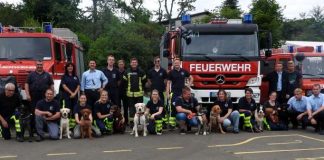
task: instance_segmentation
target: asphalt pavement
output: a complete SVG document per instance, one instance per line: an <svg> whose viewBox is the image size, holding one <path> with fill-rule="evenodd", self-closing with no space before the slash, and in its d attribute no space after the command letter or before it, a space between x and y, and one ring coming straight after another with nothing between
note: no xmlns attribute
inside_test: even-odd
<svg viewBox="0 0 324 160"><path fill-rule="evenodd" d="M102 159L107 160L224 160L240 160L244 159L249 160L274 160L279 159L290 160L297 160L324 159L324 136L314 133L312 128L308 130L274 131L266 131L262 133L255 133L241 132L238 134L228 133L223 135L219 133L213 133L206 136L191 133L184 135L180 135L178 131L166 132L161 136L153 135L135 138L127 133L123 135L112 135L91 139L66 139L54 141L52 140L47 140L40 142L17 142L13 139L8 141L0 140L0 159L5 159L48 160L46 159L55 160L98 160Z"/></svg>

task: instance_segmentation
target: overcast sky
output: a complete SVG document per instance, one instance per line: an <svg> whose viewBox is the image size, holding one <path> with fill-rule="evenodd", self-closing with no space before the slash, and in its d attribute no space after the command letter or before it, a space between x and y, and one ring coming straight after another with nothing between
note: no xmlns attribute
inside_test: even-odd
<svg viewBox="0 0 324 160"><path fill-rule="evenodd" d="M299 13L303 12L308 13L314 6L318 6L318 5L324 8L324 0L277 0L277 1L284 10L283 13L285 18L289 19L298 18L299 18ZM224 0L196 0L195 4L196 10L191 13L195 13L200 12L207 10L210 10L215 8L215 6L219 6L222 2ZM155 10L158 6L157 0L144 0L144 6L149 9L151 10ZM248 11L252 0L239 0L239 5L244 12ZM81 7L91 6L92 1L90 0L81 0L80 8ZM0 1L4 2L13 3L18 3L22 1L20 0L0 0Z"/></svg>

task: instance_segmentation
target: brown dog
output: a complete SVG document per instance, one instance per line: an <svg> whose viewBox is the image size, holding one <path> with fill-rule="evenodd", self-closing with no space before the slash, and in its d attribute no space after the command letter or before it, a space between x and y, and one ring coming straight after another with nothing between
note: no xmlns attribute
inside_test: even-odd
<svg viewBox="0 0 324 160"><path fill-rule="evenodd" d="M221 132L219 133L225 134L225 133L222 128L222 124L219 122L221 111L222 113L220 106L218 105L214 105L211 110L210 115L209 130L211 133L214 128L216 132Z"/></svg>
<svg viewBox="0 0 324 160"><path fill-rule="evenodd" d="M125 124L125 120L122 114L121 115L121 110L117 105L113 105L110 110L113 114L113 129L114 133L122 133L122 134L124 133L126 128Z"/></svg>
<svg viewBox="0 0 324 160"><path fill-rule="evenodd" d="M81 121L80 128L81 126L80 132L81 130L81 138L84 139L86 137L90 137L88 138L92 139L92 124L90 118L91 113L92 113L90 109L83 109L80 111L82 116Z"/></svg>

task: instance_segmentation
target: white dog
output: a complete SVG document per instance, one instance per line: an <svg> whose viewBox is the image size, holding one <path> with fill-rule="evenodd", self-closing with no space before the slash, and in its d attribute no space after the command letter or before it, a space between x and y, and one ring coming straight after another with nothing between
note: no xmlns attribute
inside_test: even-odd
<svg viewBox="0 0 324 160"><path fill-rule="evenodd" d="M67 136L69 138L67 139L71 139L70 135L69 124L69 120L68 116L70 112L70 109L66 108L61 108L63 109L60 109L61 114L60 127L60 138L61 140L63 135L63 131L64 129Z"/></svg>
<svg viewBox="0 0 324 160"><path fill-rule="evenodd" d="M258 108L256 109L254 114L258 129L261 131L263 131L263 121L265 114L263 110L263 106L258 106L260 107L256 107Z"/></svg>
<svg viewBox="0 0 324 160"><path fill-rule="evenodd" d="M147 136L147 130L146 117L144 113L145 113L145 109L146 107L144 103L137 103L136 105L135 103L136 112L134 118L134 125L132 134L135 134L135 137L138 137L138 131L143 131L143 136Z"/></svg>

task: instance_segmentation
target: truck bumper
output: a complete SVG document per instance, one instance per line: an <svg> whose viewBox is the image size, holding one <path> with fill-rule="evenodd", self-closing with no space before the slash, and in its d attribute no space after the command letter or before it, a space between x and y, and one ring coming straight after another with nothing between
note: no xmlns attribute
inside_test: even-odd
<svg viewBox="0 0 324 160"><path fill-rule="evenodd" d="M218 90L204 90L192 89L191 91L192 93L197 99L199 103L203 103L207 104L214 103L214 102L216 99L217 94ZM233 103L238 103L239 99L244 96L245 96L244 89L225 89L228 95L231 99ZM253 97L256 102L256 103L260 103L260 88L258 87L250 87L253 91Z"/></svg>

